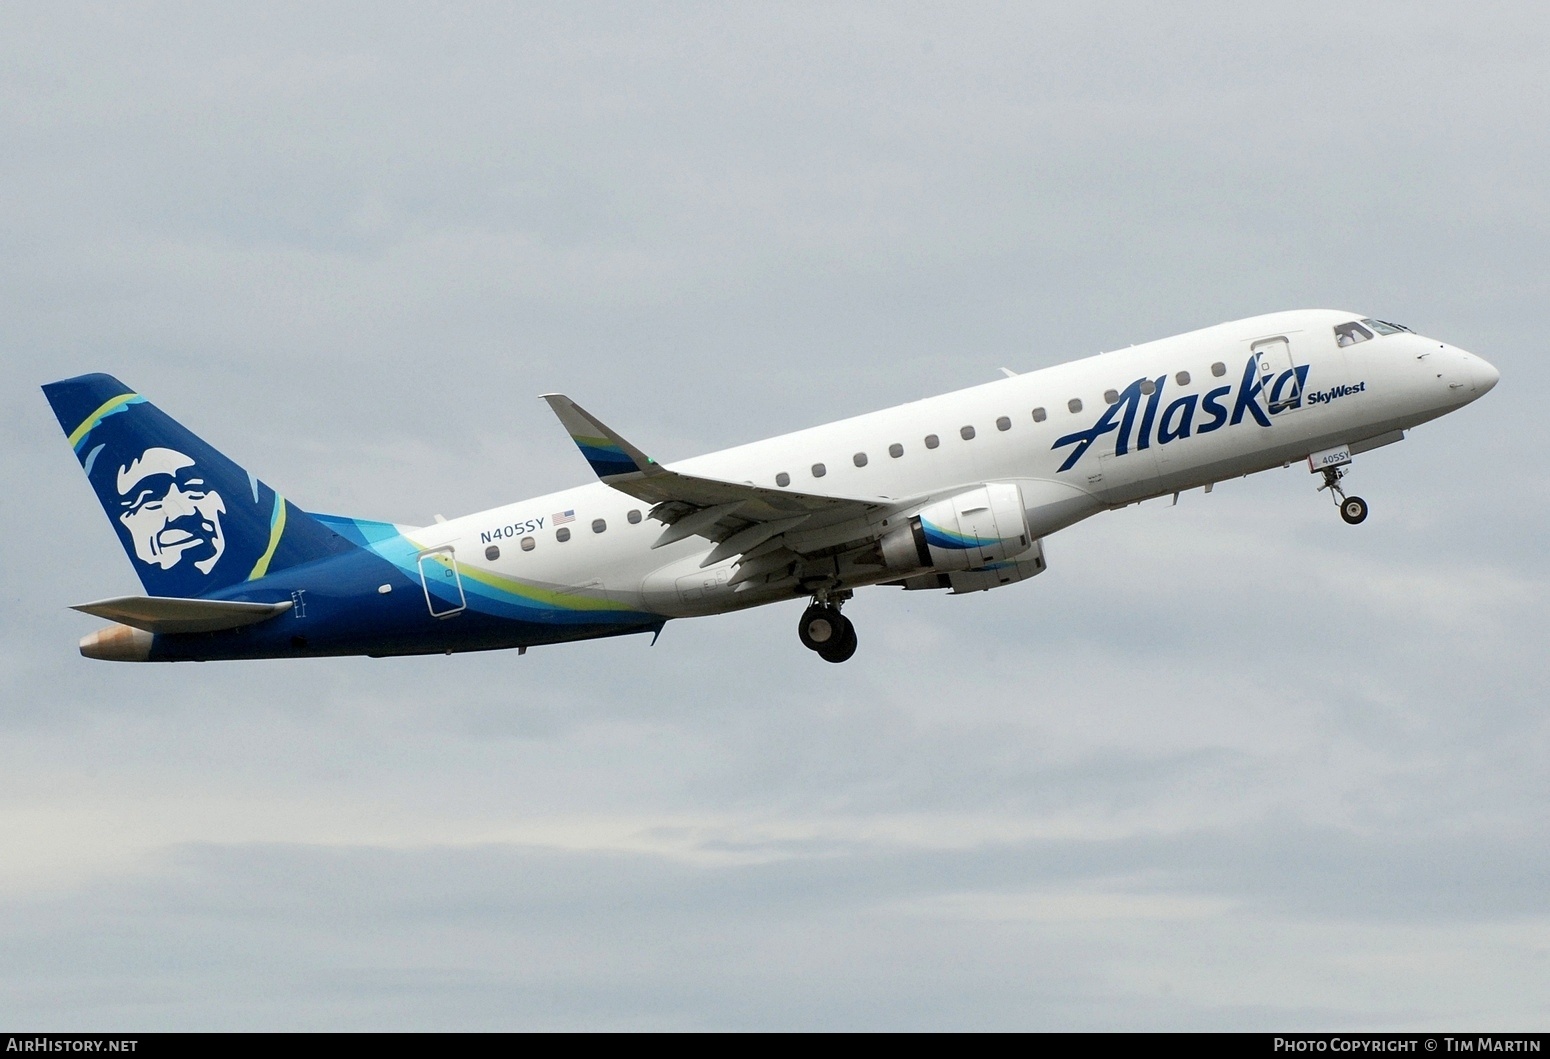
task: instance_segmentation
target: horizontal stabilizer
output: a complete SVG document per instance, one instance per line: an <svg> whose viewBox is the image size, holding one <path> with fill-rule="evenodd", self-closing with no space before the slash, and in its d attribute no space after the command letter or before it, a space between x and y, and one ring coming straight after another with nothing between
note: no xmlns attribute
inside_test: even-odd
<svg viewBox="0 0 1550 1059"><path fill-rule="evenodd" d="M289 610L293 604L289 600L277 603L258 603L166 597L124 596L76 605L72 609L157 634L212 632L256 624Z"/></svg>

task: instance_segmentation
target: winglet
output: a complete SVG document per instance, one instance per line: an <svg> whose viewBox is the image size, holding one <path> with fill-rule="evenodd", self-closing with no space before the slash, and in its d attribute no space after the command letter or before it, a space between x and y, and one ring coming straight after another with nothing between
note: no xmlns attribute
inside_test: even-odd
<svg viewBox="0 0 1550 1059"><path fill-rule="evenodd" d="M598 477L605 481L623 476L661 474L661 468L645 454L587 412L563 394L546 394L541 397L549 404Z"/></svg>

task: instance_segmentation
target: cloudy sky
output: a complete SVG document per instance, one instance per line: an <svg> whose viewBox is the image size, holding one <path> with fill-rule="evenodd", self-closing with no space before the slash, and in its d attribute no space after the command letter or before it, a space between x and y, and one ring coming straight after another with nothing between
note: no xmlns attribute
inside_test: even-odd
<svg viewBox="0 0 1550 1059"><path fill-rule="evenodd" d="M0 7L0 477L15 544L0 573L0 1022L15 1028L1543 1028L1550 959L1546 429L1540 412L1550 286L1549 16L1535 3L1377 4L656 5L65 5ZM819 662L796 642L797 603L669 626L663 635L478 656L131 667L83 660L74 643L98 624L66 606L139 589L37 386L85 370L114 373L305 507L418 524L586 481L588 470L536 394L564 390L669 460L1241 316L1312 305L1377 314L1484 355L1503 373L1489 398L1357 462L1350 481L1374 513L1352 529L1299 467L1097 517L1045 542L1051 569L1033 582L964 598L873 588L852 603L862 648L844 667Z"/></svg>

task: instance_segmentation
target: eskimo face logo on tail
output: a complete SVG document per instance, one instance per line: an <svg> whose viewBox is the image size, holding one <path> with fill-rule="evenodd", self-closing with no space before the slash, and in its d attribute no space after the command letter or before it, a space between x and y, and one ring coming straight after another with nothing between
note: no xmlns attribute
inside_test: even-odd
<svg viewBox="0 0 1550 1059"><path fill-rule="evenodd" d="M1278 374L1262 375L1257 358L1250 356L1238 386L1224 385L1202 393L1183 393L1164 402L1169 375L1133 381L1114 401L1092 427L1057 438L1051 450L1075 446L1059 468L1059 472L1070 470L1105 433L1117 432L1113 450L1115 457L1186 438L1241 424L1246 417L1267 428L1273 424L1273 414L1302 407L1301 397L1310 365L1297 365Z"/></svg>
<svg viewBox="0 0 1550 1059"><path fill-rule="evenodd" d="M115 482L123 509L118 517L132 539L136 556L142 562L168 571L187 558L200 573L209 574L225 551L225 539L220 518L227 511L221 494L208 486L192 457L168 448L152 447L118 470Z"/></svg>

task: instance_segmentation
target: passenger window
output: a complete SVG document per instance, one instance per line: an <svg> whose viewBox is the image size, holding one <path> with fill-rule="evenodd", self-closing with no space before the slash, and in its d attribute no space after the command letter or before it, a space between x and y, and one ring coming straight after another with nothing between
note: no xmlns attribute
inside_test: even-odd
<svg viewBox="0 0 1550 1059"><path fill-rule="evenodd" d="M933 433L924 437L924 444L927 449L936 449L940 443L939 437Z"/></svg>
<svg viewBox="0 0 1550 1059"><path fill-rule="evenodd" d="M1106 403L1112 405L1118 402L1118 393L1115 389L1110 389L1105 391L1104 398Z"/></svg>
<svg viewBox="0 0 1550 1059"><path fill-rule="evenodd" d="M560 542L565 542L569 540L572 532L567 528L562 527L556 530L556 539Z"/></svg>
<svg viewBox="0 0 1550 1059"><path fill-rule="evenodd" d="M822 463L816 463L812 465L811 472L814 478L819 478L825 476L826 472L826 466Z"/></svg>
<svg viewBox="0 0 1550 1059"><path fill-rule="evenodd" d="M1346 347L1372 338L1373 334L1359 323L1349 322L1334 326L1333 330L1339 347Z"/></svg>
<svg viewBox="0 0 1550 1059"><path fill-rule="evenodd" d="M1083 406L1082 401L1078 398L1072 398L1068 403L1068 409L1072 414L1081 413Z"/></svg>
<svg viewBox="0 0 1550 1059"><path fill-rule="evenodd" d="M1191 377L1189 371L1179 371L1175 377L1176 383L1180 386L1185 386L1189 385L1191 381Z"/></svg>
<svg viewBox="0 0 1550 1059"><path fill-rule="evenodd" d="M967 425L960 429L960 435L964 441L971 440L976 436L975 427Z"/></svg>
<svg viewBox="0 0 1550 1059"><path fill-rule="evenodd" d="M490 545L485 550L485 559L492 562L498 560L500 556L500 550L498 546L494 545Z"/></svg>
<svg viewBox="0 0 1550 1059"><path fill-rule="evenodd" d="M642 521L642 513L637 509L631 509L627 515L627 520L631 525L638 524Z"/></svg>
<svg viewBox="0 0 1550 1059"><path fill-rule="evenodd" d="M606 521L601 518L593 520L592 525L592 529L595 534L600 534L606 531Z"/></svg>
<svg viewBox="0 0 1550 1059"><path fill-rule="evenodd" d="M522 551L532 551L536 544L535 539L531 536L526 536L519 541Z"/></svg>
<svg viewBox="0 0 1550 1059"><path fill-rule="evenodd" d="M1156 389L1156 383L1149 379L1143 379L1140 384L1140 392L1145 395L1150 395L1154 393Z"/></svg>
<svg viewBox="0 0 1550 1059"><path fill-rule="evenodd" d="M901 458L904 452L902 444L894 443L889 446L889 455L893 458Z"/></svg>
<svg viewBox="0 0 1550 1059"><path fill-rule="evenodd" d="M1011 421L1009 417L1003 416L996 419L996 425L999 430L1004 432L1011 430Z"/></svg>
<svg viewBox="0 0 1550 1059"><path fill-rule="evenodd" d="M1216 377L1223 377L1226 373L1226 368L1224 363L1220 362L1216 362L1211 366L1212 375Z"/></svg>
<svg viewBox="0 0 1550 1059"><path fill-rule="evenodd" d="M864 452L859 452L853 455L853 462L856 467L860 468L866 466L868 462L868 458Z"/></svg>
<svg viewBox="0 0 1550 1059"><path fill-rule="evenodd" d="M778 487L787 487L790 483L790 475L784 471L777 474L775 481Z"/></svg>
<svg viewBox="0 0 1550 1059"><path fill-rule="evenodd" d="M1042 407L1033 408L1032 417L1035 422L1043 422L1046 420L1047 416L1046 410Z"/></svg>

